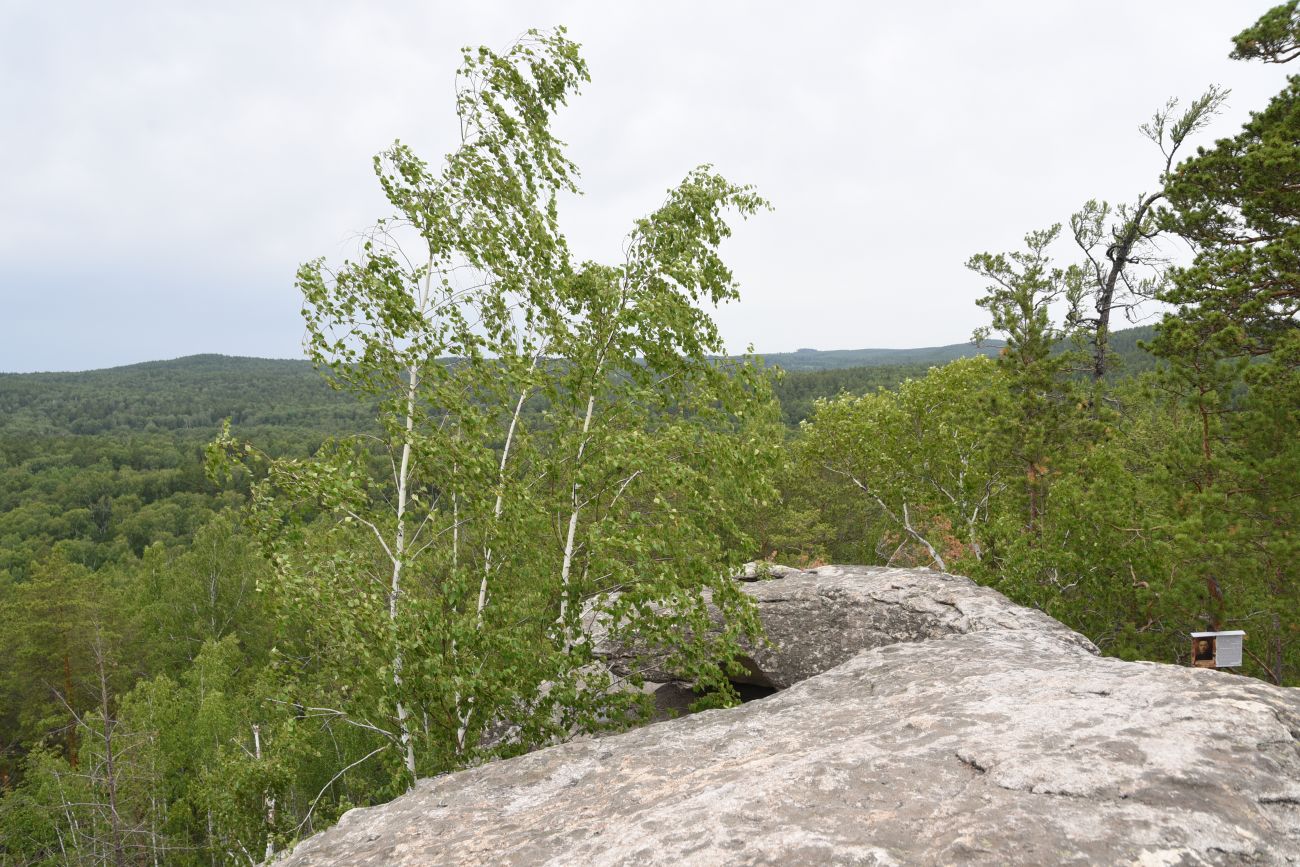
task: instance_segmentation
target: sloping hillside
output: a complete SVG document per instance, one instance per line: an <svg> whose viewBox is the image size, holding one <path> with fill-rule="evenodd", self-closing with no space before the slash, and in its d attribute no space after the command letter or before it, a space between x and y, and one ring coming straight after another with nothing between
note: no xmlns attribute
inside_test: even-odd
<svg viewBox="0 0 1300 867"><path fill-rule="evenodd" d="M365 429L373 415L350 397L331 390L307 361L251 358L207 354L84 372L0 374L0 434L67 434L90 435L119 432L215 431L225 417L241 428L287 428L333 434ZM992 340L979 348L970 343L911 349L804 350L762 356L767 364L788 372L777 388L789 422L796 423L816 398L847 391L857 393L892 387L906 378L923 375L928 368L962 357L996 354L1003 343ZM1115 332L1111 343L1121 360L1120 373L1137 373L1155 366L1151 356L1137 347L1138 340L1151 338L1150 327Z"/></svg>
<svg viewBox="0 0 1300 867"><path fill-rule="evenodd" d="M943 346L901 349L873 348L846 350L829 350L801 349L792 353L774 353L762 355L766 362L792 372L816 371L868 366L919 366L923 369L930 366L942 364L960 358L981 355L995 356L1005 342L998 340L990 340L978 347L970 342Z"/></svg>

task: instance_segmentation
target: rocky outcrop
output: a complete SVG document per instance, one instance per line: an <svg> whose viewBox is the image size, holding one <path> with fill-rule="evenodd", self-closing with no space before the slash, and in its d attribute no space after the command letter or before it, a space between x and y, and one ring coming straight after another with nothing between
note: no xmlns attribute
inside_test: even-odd
<svg viewBox="0 0 1300 867"><path fill-rule="evenodd" d="M806 572L776 565L771 572L748 570L740 576L743 590L755 600L768 640L748 648L744 662L750 673L736 678L737 682L783 689L839 665L861 651L899 643L923 641L995 629L1030 630L1053 635L1092 653L1098 652L1090 641L1040 612L1011 604L1004 595L962 577L929 571L856 566L825 566ZM634 667L654 683L678 682L672 671L652 660L638 659L632 650L606 640L597 642L597 651L619 675Z"/></svg>
<svg viewBox="0 0 1300 867"><path fill-rule="evenodd" d="M575 742L419 783L413 792L383 806L351 811L336 827L301 844L287 864L864 864L1243 864L1300 862L1300 693L1221 672L1100 658L1085 639L968 581L925 571L827 569L750 585L774 641L769 656L755 647L754 665L766 677L792 681L790 688L733 709L701 713L608 738Z"/></svg>

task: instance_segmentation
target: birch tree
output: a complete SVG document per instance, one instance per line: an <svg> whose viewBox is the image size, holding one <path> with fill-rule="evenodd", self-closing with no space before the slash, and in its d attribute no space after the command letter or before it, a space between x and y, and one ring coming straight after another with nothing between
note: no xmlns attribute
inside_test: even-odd
<svg viewBox="0 0 1300 867"><path fill-rule="evenodd" d="M871 541L885 565L926 565L945 571L963 562L963 575L978 567L989 545L990 524L1006 506L1002 501L1010 478L994 446L1009 394L994 363L985 357L958 360L929 372L924 378L904 382L897 391L819 401L813 419L803 426L797 456L808 472L823 471L839 490L852 492L878 535Z"/></svg>
<svg viewBox="0 0 1300 867"><path fill-rule="evenodd" d="M574 264L558 222L559 196L576 190L577 173L548 124L588 75L576 47L561 31L531 34L504 53L467 50L456 94L462 141L437 171L400 143L376 158L375 169L393 213L365 235L356 258L333 268L316 259L299 269L309 355L337 387L379 405L378 433L329 442L310 460L272 461L223 434L210 451L215 472L235 457L257 467L250 517L277 568L265 590L291 636L274 650L284 681L282 706L303 723L349 729L360 736L339 758L340 776L369 761L389 768L389 794L407 787L417 775L462 766L487 752L508 753L596 727L624 724L644 704L640 693L595 665L583 624L595 616L648 642L673 647L676 667L704 693L725 701L739 636L756 633L758 622L727 578L745 544L738 515L766 494L777 420L763 371L756 364L721 362L722 340L705 308L735 299L738 289L718 250L730 231L727 215L749 216L767 204L750 189L727 182L706 166L693 170L649 216L633 223L620 265ZM724 616L723 628L711 627L709 604Z"/></svg>

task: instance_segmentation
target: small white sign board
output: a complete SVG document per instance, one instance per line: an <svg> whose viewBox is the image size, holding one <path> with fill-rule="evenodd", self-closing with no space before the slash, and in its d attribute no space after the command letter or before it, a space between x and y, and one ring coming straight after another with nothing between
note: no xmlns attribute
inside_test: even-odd
<svg viewBox="0 0 1300 867"><path fill-rule="evenodd" d="M1197 667L1218 668L1233 668L1242 666L1244 631L1239 630L1213 632L1191 632L1192 646L1192 665Z"/></svg>

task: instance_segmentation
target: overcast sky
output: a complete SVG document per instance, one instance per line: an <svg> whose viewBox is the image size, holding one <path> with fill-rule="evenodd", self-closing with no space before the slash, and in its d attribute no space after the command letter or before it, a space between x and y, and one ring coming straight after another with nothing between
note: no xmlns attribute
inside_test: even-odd
<svg viewBox="0 0 1300 867"><path fill-rule="evenodd" d="M724 251L742 284L742 300L717 313L730 348L765 351L938 345L966 340L982 319L979 279L962 267L971 252L1013 249L1026 231L1066 219L1087 198L1127 199L1156 185L1160 156L1136 130L1169 96L1193 97L1213 82L1233 88L1229 107L1202 141L1231 133L1282 86L1286 68L1228 61L1229 38L1274 3L1269 0L1089 0L1085 2L587 2L157 3L0 0L0 371L88 369L204 352L300 358L299 298L292 282L297 263L320 255L336 261L352 249L351 237L386 212L369 159L398 137L434 161L454 146L453 76L463 44L505 47L527 28L565 24L589 63L592 81L564 112L558 126L583 174L584 196L565 203L565 229L578 257L615 261L624 232L696 164L710 162L731 180L755 184L777 209L740 226Z"/></svg>

